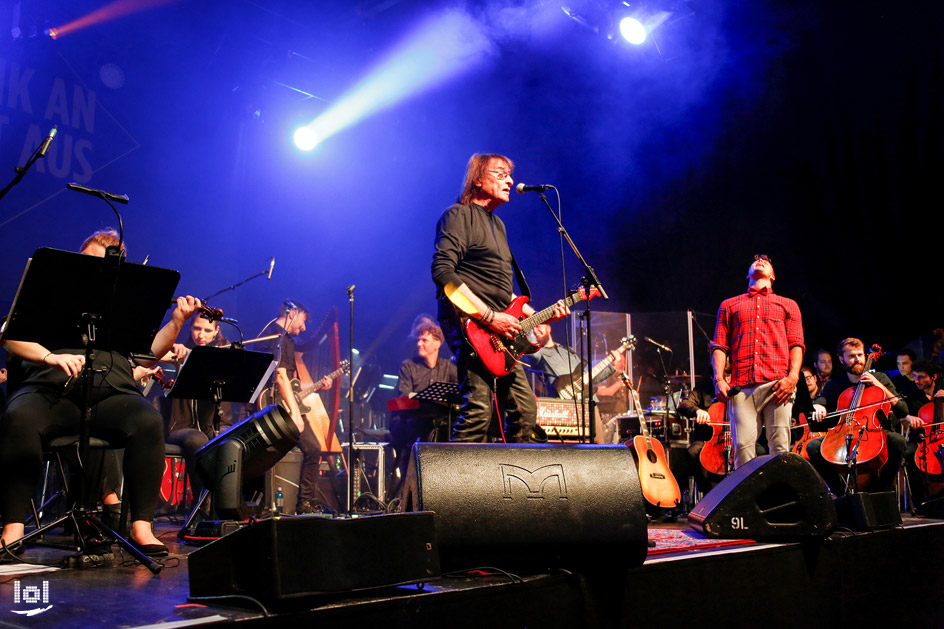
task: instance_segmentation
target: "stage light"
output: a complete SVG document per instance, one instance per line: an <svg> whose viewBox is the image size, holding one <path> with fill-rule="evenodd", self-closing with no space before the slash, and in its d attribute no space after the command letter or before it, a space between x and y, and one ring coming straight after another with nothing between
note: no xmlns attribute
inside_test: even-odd
<svg viewBox="0 0 944 629"><path fill-rule="evenodd" d="M632 17L624 17L619 24L619 29L622 36L627 42L635 45L639 45L645 42L647 35L646 27L638 20Z"/></svg>
<svg viewBox="0 0 944 629"><path fill-rule="evenodd" d="M318 143L318 138L314 130L308 126L302 126L295 131L293 139L297 148L304 151L312 151Z"/></svg>
<svg viewBox="0 0 944 629"><path fill-rule="evenodd" d="M467 13L454 9L438 13L424 22L383 60L378 67L307 125L319 143L369 116L418 94L460 74L471 70L491 53L493 44L485 34L482 25Z"/></svg>

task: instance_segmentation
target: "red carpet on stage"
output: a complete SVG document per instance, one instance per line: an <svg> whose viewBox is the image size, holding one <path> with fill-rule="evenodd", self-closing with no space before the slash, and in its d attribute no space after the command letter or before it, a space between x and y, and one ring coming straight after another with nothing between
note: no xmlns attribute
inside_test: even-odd
<svg viewBox="0 0 944 629"><path fill-rule="evenodd" d="M659 554L678 552L690 550L756 543L751 540L725 540L709 539L694 530L673 528L649 528L648 533L648 539L655 542L655 546L648 549L648 556Z"/></svg>

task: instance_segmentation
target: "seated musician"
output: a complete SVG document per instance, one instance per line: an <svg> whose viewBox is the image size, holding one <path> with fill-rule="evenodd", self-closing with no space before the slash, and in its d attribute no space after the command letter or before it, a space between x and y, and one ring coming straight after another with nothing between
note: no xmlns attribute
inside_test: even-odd
<svg viewBox="0 0 944 629"><path fill-rule="evenodd" d="M891 428L898 428L902 418L907 417L907 405L899 397L890 379L882 372L865 372L866 355L863 342L856 338L846 338L839 343L837 352L842 373L837 374L830 380L814 403L822 407L813 412L813 420L820 421L826 419L825 426L832 428L839 422L840 416L827 419L826 414L836 411L840 395L846 390L862 382L868 387L877 387L891 404L891 414L886 417L879 409L878 416L885 432L889 458L879 471L877 482L871 487L870 491L888 491L893 489L906 451L906 439L898 432L893 432ZM822 457L821 450L823 438L811 440L807 448L810 460L835 495L844 495L845 488L837 470Z"/></svg>
<svg viewBox="0 0 944 629"><path fill-rule="evenodd" d="M277 317L268 323L258 337L263 337L280 333L280 337L259 344L259 351L271 352L278 359L273 386L277 387L284 402L301 434L298 446L302 453L302 459L297 500L295 507L295 513L327 512L328 508L318 499L317 485L322 449L310 417L302 415L290 381L298 375L295 357L296 344L295 338L307 329L306 323L310 315L308 309L296 301L286 300ZM332 380L326 376L321 380L322 390L331 386Z"/></svg>
<svg viewBox="0 0 944 629"><path fill-rule="evenodd" d="M398 389L401 397L422 391L435 382L458 383L456 363L439 355L444 338L441 328L433 322L420 322L414 331L416 339L416 356L401 363L399 370ZM417 409L398 411L392 414L388 422L390 441L396 452L396 465L400 472L400 479L405 477L411 446L417 441L448 441L448 407L431 402Z"/></svg>
<svg viewBox="0 0 944 629"><path fill-rule="evenodd" d="M914 454L919 444L933 432L944 430L944 426L928 425L919 415L923 406L931 403L937 398L944 398L944 390L940 378L941 369L938 364L925 360L918 360L913 365L915 390L906 396L908 415L901 421L910 428L908 449L906 453L906 461L912 494L913 502L920 510L921 504L930 494L927 475L917 466Z"/></svg>
<svg viewBox="0 0 944 629"><path fill-rule="evenodd" d="M6 341L2 344L7 351L20 359L22 367L17 389L11 396L0 422L0 474L4 480L0 489L0 512L3 518L2 542L8 544L23 536L30 497L41 474L43 446L55 437L79 434L84 401L78 381L85 363L84 349L64 347L47 348L36 342ZM116 352L98 350L94 364L91 435L112 440L119 436L125 445L124 468L132 522L130 540L146 555L159 556L167 554L167 549L153 534L151 523L157 504L163 466L163 422L159 412L145 400L136 384L129 358ZM155 356L162 356L170 349L184 322L192 316L200 304L198 299L187 296L179 298L170 320L155 336L150 349ZM118 244L118 234L112 231L96 232L82 244L81 253L103 257L106 246Z"/></svg>
<svg viewBox="0 0 944 629"><path fill-rule="evenodd" d="M216 412L214 403L208 399L197 400L176 398L171 403L170 416L165 425L165 442L180 447L184 457L186 470L194 496L198 497L203 489L203 483L196 471L194 453L215 436L214 423ZM189 337L184 343L175 343L172 348L171 357L176 364L181 365L194 346L218 347L228 345L228 341L220 332L219 322L210 320L202 315L192 318ZM220 431L232 423L231 404L225 402L220 406L223 413L219 423Z"/></svg>
<svg viewBox="0 0 944 629"><path fill-rule="evenodd" d="M550 324L542 323L533 328L535 338L541 348L536 352L523 358L539 376L534 388L538 397L558 397L558 386L565 386L569 383L575 385L578 391L582 388L579 379L572 379L571 375L584 363L572 349L554 341ZM613 358L613 363L600 372L593 380L593 386L599 385L618 372L617 365L622 358L622 351L613 350L609 353ZM606 436L598 412L594 418L596 435L595 443L605 443ZM562 377L565 381L561 382Z"/></svg>
<svg viewBox="0 0 944 629"><path fill-rule="evenodd" d="M896 358L896 364L898 368L898 375L892 376L892 381L899 393L906 397L915 392L917 388L916 377L914 367L917 358L913 350L905 348L898 352Z"/></svg>

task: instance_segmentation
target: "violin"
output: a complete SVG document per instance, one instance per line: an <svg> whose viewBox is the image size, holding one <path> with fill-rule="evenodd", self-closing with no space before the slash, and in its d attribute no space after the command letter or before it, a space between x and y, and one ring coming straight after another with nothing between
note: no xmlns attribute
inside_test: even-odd
<svg viewBox="0 0 944 629"><path fill-rule="evenodd" d="M941 424L944 419L944 398L936 397L932 401L925 404L919 409L918 416L929 425L934 426L933 430L919 445L915 454L915 464L920 470L936 480L941 480L944 475L944 432L941 428Z"/></svg>
<svg viewBox="0 0 944 629"><path fill-rule="evenodd" d="M699 460L703 468L708 472L717 476L725 476L732 472L734 463L732 455L733 447L732 437L729 423L726 416L727 403L722 402L714 402L707 410L710 417L710 423L713 432L711 438L706 441L703 448L699 454Z"/></svg>
<svg viewBox="0 0 944 629"><path fill-rule="evenodd" d="M888 453L885 433L877 416L879 409L887 415L891 408L891 400L886 400L881 388L868 385L860 381L856 385L845 390L840 396L837 407L841 418L836 426L827 431L822 443L821 454L825 460L843 472L850 472L854 464L857 486L860 490L868 483L871 475L879 470L888 459ZM869 371L873 362L881 353L881 347L873 344L862 373Z"/></svg>

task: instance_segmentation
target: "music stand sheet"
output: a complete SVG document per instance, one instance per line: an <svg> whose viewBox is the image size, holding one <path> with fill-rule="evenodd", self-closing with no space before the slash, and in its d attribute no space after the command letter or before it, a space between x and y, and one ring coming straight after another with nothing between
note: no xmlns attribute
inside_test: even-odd
<svg viewBox="0 0 944 629"><path fill-rule="evenodd" d="M88 327L84 322L88 313L97 315L95 345L97 349L147 356L151 354L151 345L171 304L180 276L178 271L104 258L49 248L40 248L28 260L9 314L0 334L3 339L36 342L52 349L84 347L82 335L88 333Z"/></svg>
<svg viewBox="0 0 944 629"><path fill-rule="evenodd" d="M457 384L445 382L434 382L421 391L415 393L414 398L417 399L445 403L449 403L450 399L458 395L459 390Z"/></svg>
<svg viewBox="0 0 944 629"><path fill-rule="evenodd" d="M254 403L270 378L276 366L276 361L271 353L251 351L243 349L196 346L189 353L178 371L178 376L171 390L166 393L168 398L201 399L212 399L215 382L222 383L221 391L222 401L245 403Z"/></svg>

